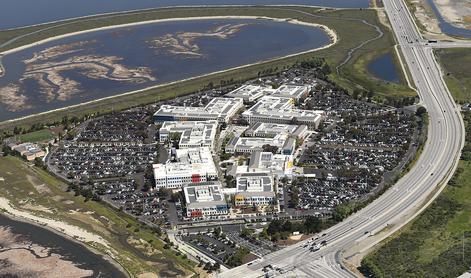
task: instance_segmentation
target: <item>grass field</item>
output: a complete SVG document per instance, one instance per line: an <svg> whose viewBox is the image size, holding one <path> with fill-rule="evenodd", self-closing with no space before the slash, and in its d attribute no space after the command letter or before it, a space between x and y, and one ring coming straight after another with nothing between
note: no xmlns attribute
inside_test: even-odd
<svg viewBox="0 0 471 278"><path fill-rule="evenodd" d="M370 75L365 68L368 62L378 54L393 50L394 40L390 31L379 22L376 11L368 9L358 10L322 10L304 7L289 8L277 7L265 7L225 8L158 9L145 12L96 17L84 20L74 20L58 23L0 32L0 42L4 42L18 35L32 33L15 41L3 49L26 44L56 35L99 27L148 20L181 17L238 15L253 16L265 16L275 18L290 18L307 22L323 24L335 30L339 38L339 42L330 48L293 57L274 60L243 68L233 70L147 90L136 95L126 95L60 111L54 112L17 121L0 123L0 129L5 129L20 125L26 127L38 122L49 123L56 121L67 115L81 116L98 112L107 112L153 102L158 99L165 99L194 92L203 88L207 83L219 84L223 81L241 82L256 77L259 73L269 69L275 69L280 70L297 62L314 57L324 57L333 70L343 62L349 51L365 41L375 38L378 34L374 27L365 24L360 21L365 20L374 25L379 26L384 34L381 38L372 41L354 52L351 59L340 70L340 74L335 73L331 75L332 80L350 90L361 88L372 91L383 97L399 97L416 95L404 84L396 85L379 80Z"/></svg>
<svg viewBox="0 0 471 278"><path fill-rule="evenodd" d="M445 80L453 96L458 103L471 102L471 49L462 48L462 49L457 48L455 49L443 49L435 50L435 53L439 61L444 68Z"/></svg>
<svg viewBox="0 0 471 278"><path fill-rule="evenodd" d="M471 267L471 113L467 111L464 115L466 130L466 141L457 171L447 186L437 199L418 217L369 255L362 262L363 273L369 273L373 277L457 277L463 273ZM450 73L444 78L457 102L471 102L471 79L469 75L471 71L471 50L457 49L446 49L436 51L445 73Z"/></svg>
<svg viewBox="0 0 471 278"><path fill-rule="evenodd" d="M44 130L40 130L28 133L22 134L17 136L17 139L21 141L22 142L37 142L49 140L53 139L55 136L51 131L47 129L42 129Z"/></svg>
<svg viewBox="0 0 471 278"><path fill-rule="evenodd" d="M0 183L0 196L7 198L14 207L41 217L61 221L84 229L103 238L110 243L112 249L105 248L99 244L86 243L102 253L111 254L129 273L133 278L145 273L153 273L160 276L186 276L194 274L197 270L194 263L177 255L172 251L163 248L163 242L151 230L125 214L111 208L104 204L92 201L84 202L83 197L76 197L69 193L65 192L66 187L64 183L39 168L27 164L17 157L7 156L0 159L0 176L6 180Z"/></svg>

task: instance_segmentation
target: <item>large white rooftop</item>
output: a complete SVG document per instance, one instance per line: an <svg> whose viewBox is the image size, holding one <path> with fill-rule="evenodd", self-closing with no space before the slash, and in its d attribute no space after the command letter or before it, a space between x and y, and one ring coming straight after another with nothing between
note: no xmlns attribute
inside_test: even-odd
<svg viewBox="0 0 471 278"><path fill-rule="evenodd" d="M202 147L200 148L184 149L180 149L176 150L176 161L169 160L164 164L153 164L155 178L161 178L169 176L183 176L196 174L217 173L215 165L209 147Z"/></svg>
<svg viewBox="0 0 471 278"><path fill-rule="evenodd" d="M159 131L160 142L162 142L169 139L170 135L176 133L180 133L179 147L182 148L200 147L205 146L212 147L214 142L217 130L217 121L213 120L207 121L196 121L180 122L174 121L168 122L164 122L162 126Z"/></svg>
<svg viewBox="0 0 471 278"><path fill-rule="evenodd" d="M286 84L281 86L276 90L272 93L272 96L279 97L287 97L292 98L297 100L301 98L306 95L309 91L310 90L309 86L305 86L293 85Z"/></svg>
<svg viewBox="0 0 471 278"><path fill-rule="evenodd" d="M189 209L202 208L210 206L228 206L221 191L221 186L219 182L204 182L206 183L194 184L190 184L184 187L183 189L187 208Z"/></svg>
<svg viewBox="0 0 471 278"><path fill-rule="evenodd" d="M257 122L248 128L245 132L246 136L274 137L279 134L289 135L299 137L304 137L304 136L308 129L306 125L290 125L286 124L268 123Z"/></svg>
<svg viewBox="0 0 471 278"><path fill-rule="evenodd" d="M229 120L239 109L243 107L243 100L240 98L227 98L215 97L205 107L190 107L166 105L162 105L158 111L154 115L154 119L156 122L193 120L217 120L220 122Z"/></svg>
<svg viewBox="0 0 471 278"><path fill-rule="evenodd" d="M249 85L244 85L232 91L224 96L236 98L241 98L246 102L252 102L260 98L265 95L273 93L275 90L272 89L264 86L254 85L247 84Z"/></svg>
<svg viewBox="0 0 471 278"><path fill-rule="evenodd" d="M249 109L241 114L242 116L249 119L249 123L252 118L255 122L259 121L263 122L264 118L276 120L291 121L297 120L304 123L314 122L318 122L324 116L324 111L316 110L304 110L298 109L294 107L294 102L292 98L282 97L264 96L254 105Z"/></svg>

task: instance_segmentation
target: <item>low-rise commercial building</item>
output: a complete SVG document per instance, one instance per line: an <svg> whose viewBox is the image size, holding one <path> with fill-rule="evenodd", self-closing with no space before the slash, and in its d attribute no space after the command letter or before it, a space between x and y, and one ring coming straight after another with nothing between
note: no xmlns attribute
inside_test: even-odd
<svg viewBox="0 0 471 278"><path fill-rule="evenodd" d="M245 103L250 103L254 102L265 95L271 94L276 90L266 87L257 85L253 85L247 84L249 85L244 85L232 91L225 95L227 97L238 98L242 98Z"/></svg>
<svg viewBox="0 0 471 278"><path fill-rule="evenodd" d="M168 122L164 122L162 126L159 131L159 138L160 142L164 142L170 139L173 134L180 134L179 144L179 148L189 148L208 147L212 149L217 131L217 121L211 120L213 121Z"/></svg>
<svg viewBox="0 0 471 278"><path fill-rule="evenodd" d="M17 145L13 144L9 147L13 150L16 151L26 158L28 161L32 161L36 159L37 158L43 157L45 156L45 152L36 144L30 143L22 143Z"/></svg>
<svg viewBox="0 0 471 278"><path fill-rule="evenodd" d="M252 153L258 151L264 151L264 146L268 145L272 147L276 147L278 152L283 152L285 144L289 139L287 135L280 134L272 138L266 137L239 137L237 136L231 139L226 145L225 150L228 153Z"/></svg>
<svg viewBox="0 0 471 278"><path fill-rule="evenodd" d="M292 175L293 161L293 157L290 155L274 154L270 152L262 152L258 151L251 154L250 160L246 171L251 173L256 172L269 172L279 177L288 176Z"/></svg>
<svg viewBox="0 0 471 278"><path fill-rule="evenodd" d="M154 122L159 123L169 121L199 121L214 120L220 123L229 122L230 118L234 116L239 109L243 108L243 100L240 98L227 98L215 97L204 107L186 107L180 106L162 105L158 111L154 115Z"/></svg>
<svg viewBox="0 0 471 278"><path fill-rule="evenodd" d="M254 105L246 111L242 112L242 117L246 119L251 124L259 122L267 123L286 124L295 124L306 125L311 128L317 128L325 115L324 111L314 110L302 110L294 107L294 102L292 98L268 96L264 96Z"/></svg>
<svg viewBox="0 0 471 278"><path fill-rule="evenodd" d="M297 101L307 96L309 92L310 88L309 86L303 86L286 84L281 86L271 94L272 96L277 97L287 97Z"/></svg>
<svg viewBox="0 0 471 278"><path fill-rule="evenodd" d="M207 182L203 183L186 185L183 189L186 205L186 217L193 219L215 219L224 218L228 214L229 210L228 206L221 191L221 186L219 182Z"/></svg>
<svg viewBox="0 0 471 278"><path fill-rule="evenodd" d="M175 190L190 183L196 183L217 180L218 176L217 170L212 157L210 149L207 146L195 149L183 149L173 150L168 161L163 164L154 164L153 169L156 187L161 188L162 187Z"/></svg>
<svg viewBox="0 0 471 278"><path fill-rule="evenodd" d="M259 122L252 125L244 132L245 136L250 137L268 137L272 138L280 134L287 135L297 138L304 139L309 133L307 125L292 125L272 123L267 123Z"/></svg>
<svg viewBox="0 0 471 278"><path fill-rule="evenodd" d="M241 173L236 178L237 192L234 197L235 206L266 206L275 204L276 196L274 189L274 179L272 173Z"/></svg>

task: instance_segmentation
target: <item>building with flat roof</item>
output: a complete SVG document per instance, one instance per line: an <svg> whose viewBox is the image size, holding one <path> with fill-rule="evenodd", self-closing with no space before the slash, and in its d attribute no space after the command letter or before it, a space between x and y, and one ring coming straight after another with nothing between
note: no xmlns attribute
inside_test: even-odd
<svg viewBox="0 0 471 278"><path fill-rule="evenodd" d="M240 98L227 98L215 97L204 107L189 107L166 105L162 105L158 111L154 115L154 121L157 123L169 121L198 121L215 120L220 123L227 122L236 114L239 109L243 108L243 100Z"/></svg>
<svg viewBox="0 0 471 278"><path fill-rule="evenodd" d="M301 99L302 98L307 96L310 90L310 86L304 86L286 84L281 86L272 93L271 95L275 97L286 97L291 98L297 101Z"/></svg>
<svg viewBox="0 0 471 278"><path fill-rule="evenodd" d="M293 162L293 157L290 155L274 154L270 152L264 152L258 151L253 153L252 152L246 171L251 173L256 172L270 172L278 177L289 176L292 174Z"/></svg>
<svg viewBox="0 0 471 278"><path fill-rule="evenodd" d="M242 98L245 103L250 103L254 102L265 95L272 94L275 90L264 86L254 85L253 85L247 84L249 85L244 85L232 91L225 95L227 97L238 98Z"/></svg>
<svg viewBox="0 0 471 278"><path fill-rule="evenodd" d="M242 113L242 117L246 119L251 124L259 122L267 123L288 124L297 124L306 125L311 128L317 128L325 115L324 111L316 110L303 110L295 108L293 98L282 97L264 96L255 104L250 108Z"/></svg>
<svg viewBox="0 0 471 278"><path fill-rule="evenodd" d="M278 152L282 152L283 148L288 140L288 136L285 134L279 134L273 138L267 137L239 137L237 136L230 139L225 148L226 153L252 153L258 151L263 151L263 146L268 145L278 148Z"/></svg>
<svg viewBox="0 0 471 278"><path fill-rule="evenodd" d="M28 143L23 143L16 145L14 144L10 145L11 149L18 152L19 154L23 156L29 161L35 160L37 158L43 157L45 156L45 152L36 144L27 142Z"/></svg>
<svg viewBox="0 0 471 278"><path fill-rule="evenodd" d="M236 178L236 184L237 192L234 197L235 206L266 206L275 204L276 196L274 189L274 179L272 173L241 173Z"/></svg>
<svg viewBox="0 0 471 278"><path fill-rule="evenodd" d="M217 131L217 121L213 120L208 121L201 121L179 122L164 122L162 126L159 131L159 138L160 142L164 142L170 139L172 134L180 134L179 144L179 148L189 148L208 147L212 149Z"/></svg>
<svg viewBox="0 0 471 278"><path fill-rule="evenodd" d="M268 137L272 138L280 134L288 135L294 137L303 139L309 134L307 125L291 125L283 124L269 123L257 122L249 127L244 133L246 137Z"/></svg>
<svg viewBox="0 0 471 278"><path fill-rule="evenodd" d="M202 148L190 149L180 149L171 151L170 159L165 164L154 164L153 167L155 182L157 188L180 189L181 187L190 183L196 183L217 180L218 176L217 170L212 157L210 149L207 147L200 147Z"/></svg>
<svg viewBox="0 0 471 278"><path fill-rule="evenodd" d="M229 208L221 191L221 186L219 182L203 182L205 183L193 184L189 184L183 187L183 192L185 197L186 207L186 215L188 218L201 220L206 219L217 219L224 218L229 212Z"/></svg>

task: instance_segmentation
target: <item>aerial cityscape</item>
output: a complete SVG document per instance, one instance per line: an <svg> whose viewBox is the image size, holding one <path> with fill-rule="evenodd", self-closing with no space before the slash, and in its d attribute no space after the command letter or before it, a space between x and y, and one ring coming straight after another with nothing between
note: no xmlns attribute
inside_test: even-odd
<svg viewBox="0 0 471 278"><path fill-rule="evenodd" d="M349 277L471 277L471 52L471 2L467 0L284 0L110 1L6 0L0 8L0 277Z"/></svg>

